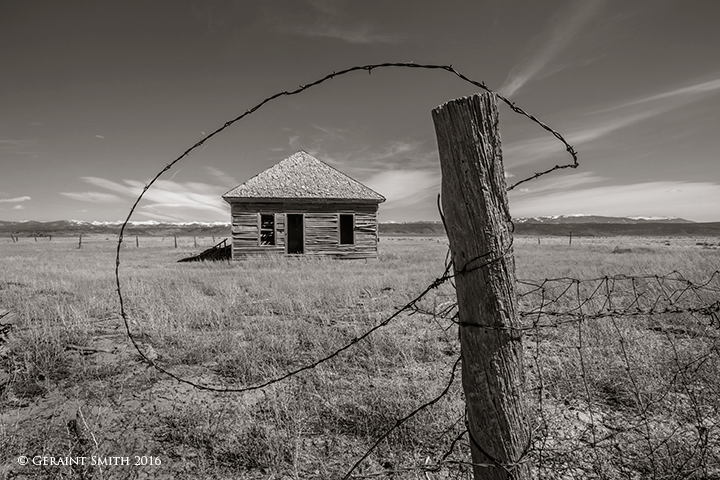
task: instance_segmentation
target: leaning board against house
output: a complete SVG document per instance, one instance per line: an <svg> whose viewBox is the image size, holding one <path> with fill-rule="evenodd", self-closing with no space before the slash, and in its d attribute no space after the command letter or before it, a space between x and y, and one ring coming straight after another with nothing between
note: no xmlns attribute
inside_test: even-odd
<svg viewBox="0 0 720 480"><path fill-rule="evenodd" d="M323 255L341 258L377 258L378 226L377 215L379 204L386 200L383 196L302 150L293 155L228 192L223 197L231 206L233 243L232 256L237 259L250 255L265 254L294 255Z"/></svg>

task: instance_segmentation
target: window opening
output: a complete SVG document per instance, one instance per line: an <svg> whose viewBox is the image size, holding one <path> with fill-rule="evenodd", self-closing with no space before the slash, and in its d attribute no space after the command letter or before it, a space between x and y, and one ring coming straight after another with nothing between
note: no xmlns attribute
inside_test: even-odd
<svg viewBox="0 0 720 480"><path fill-rule="evenodd" d="M260 245L276 245L275 238L275 221L274 214L260 214Z"/></svg>

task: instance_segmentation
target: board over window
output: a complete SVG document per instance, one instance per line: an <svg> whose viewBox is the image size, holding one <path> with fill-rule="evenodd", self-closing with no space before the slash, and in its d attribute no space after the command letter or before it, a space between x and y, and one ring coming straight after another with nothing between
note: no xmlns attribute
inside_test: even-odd
<svg viewBox="0 0 720 480"><path fill-rule="evenodd" d="M340 214L339 217L340 239L340 245L351 245L355 243L354 226L354 214Z"/></svg>
<svg viewBox="0 0 720 480"><path fill-rule="evenodd" d="M260 238L259 236L260 245L267 245L272 246L276 245L275 219L274 214L260 214Z"/></svg>

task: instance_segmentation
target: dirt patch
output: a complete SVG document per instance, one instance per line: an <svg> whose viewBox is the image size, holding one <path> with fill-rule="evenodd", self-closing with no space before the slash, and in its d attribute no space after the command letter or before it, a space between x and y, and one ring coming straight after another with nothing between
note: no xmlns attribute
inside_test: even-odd
<svg viewBox="0 0 720 480"><path fill-rule="evenodd" d="M0 478L117 478L140 479L144 478L171 479L186 477L188 472L203 471L206 459L179 437L188 434L176 425L193 412L237 412L251 407L265 395L261 392L232 396L200 390L159 373L151 366L140 361L140 357L127 338L116 325L107 325L107 331L94 336L89 344L68 346L67 355L79 357L74 364L82 364L88 378L74 378L54 383L47 381L42 392L27 393L13 379L13 372L0 369L0 388L4 388L0 417L0 450L6 451L0 469ZM218 381L205 367L183 367L182 377L199 383ZM51 458L83 458L83 464L41 465ZM31 459L27 465L19 465L17 460L21 455ZM228 468L228 478L233 478L232 469Z"/></svg>

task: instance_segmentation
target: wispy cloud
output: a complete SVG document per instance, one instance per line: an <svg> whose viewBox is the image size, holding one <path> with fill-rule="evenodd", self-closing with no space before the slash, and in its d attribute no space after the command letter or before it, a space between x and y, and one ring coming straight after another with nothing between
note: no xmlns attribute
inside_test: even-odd
<svg viewBox="0 0 720 480"><path fill-rule="evenodd" d="M348 132L347 130L341 128L333 127L327 127L315 124L312 124L314 128L324 133L325 135L323 139L331 138L337 140L344 140Z"/></svg>
<svg viewBox="0 0 720 480"><path fill-rule="evenodd" d="M401 42L404 38L396 34L380 32L374 24L367 22L357 22L344 12L343 4L337 1L309 0L301 11L296 10L286 17L275 18L275 24L281 31L313 38L330 38L353 44L392 44ZM298 9L303 4L298 1Z"/></svg>
<svg viewBox="0 0 720 480"><path fill-rule="evenodd" d="M681 105L703 98L707 94L712 94L720 91L720 78L693 84L680 87L656 94L636 99L632 99L604 110L599 110L602 112L616 110L649 103L669 103L666 101L679 101Z"/></svg>
<svg viewBox="0 0 720 480"><path fill-rule="evenodd" d="M440 189L440 180L438 176L432 172L419 170L392 170L376 174L367 180L366 185L385 196L389 207L398 207L408 205L414 203L417 196L425 194L429 189L437 193Z"/></svg>
<svg viewBox="0 0 720 480"><path fill-rule="evenodd" d="M166 220L181 221L191 219L200 219L210 221L218 221L227 220L229 208L221 198L224 188L201 182L177 182L170 180L158 180L146 193L137 213L152 218L157 218L161 216ZM77 200L91 202L121 202L127 200L128 204L143 191L145 184L139 181L126 179L121 183L98 177L81 177L87 183L115 193L87 192L62 192L63 195Z"/></svg>
<svg viewBox="0 0 720 480"><path fill-rule="evenodd" d="M23 210L27 207L23 206L25 205L19 204L12 207L13 210Z"/></svg>
<svg viewBox="0 0 720 480"><path fill-rule="evenodd" d="M681 87L638 99L632 99L614 106L593 111L580 118L573 119L574 123L579 124L574 130L566 130L562 132L567 141L581 151L583 146L597 140L603 139L616 132L636 124L657 118L661 115L702 99L709 95L720 93L720 79L713 80ZM532 163L553 156L564 156L564 146L549 134L543 137L531 138L509 144L503 147L504 158L510 168Z"/></svg>
<svg viewBox="0 0 720 480"><path fill-rule="evenodd" d="M41 152L37 151L38 140L0 139L0 151L5 153L37 158Z"/></svg>
<svg viewBox="0 0 720 480"><path fill-rule="evenodd" d="M392 170L376 174L364 182L369 187L385 196L387 201L381 205L380 214L384 222L390 220L401 221L437 220L436 200L440 189L440 177L439 173L427 170L414 170L402 169L400 170Z"/></svg>
<svg viewBox="0 0 720 480"><path fill-rule="evenodd" d="M230 188L237 186L239 182L235 178L223 171L215 167L211 166L205 166L205 170L208 175L214 179L220 184Z"/></svg>
<svg viewBox="0 0 720 480"><path fill-rule="evenodd" d="M317 131L310 135L304 135L294 132L288 137L288 145L293 151L304 150L313 155L319 155L327 149L332 147L332 143L348 143L349 132L341 128L313 124L312 127ZM285 149L278 148L274 151L280 151Z"/></svg>
<svg viewBox="0 0 720 480"><path fill-rule="evenodd" d="M0 147L5 148L15 148L15 149L23 147L34 144L36 142L32 140L26 140L4 139L0 139Z"/></svg>
<svg viewBox="0 0 720 480"><path fill-rule="evenodd" d="M654 108L639 112L629 112L622 115L618 114L608 118L590 119L584 119L585 126L568 131L562 132L565 139L577 149L582 150L581 146L608 136L614 132L656 116L668 109ZM542 137L531 138L509 144L503 147L503 156L509 168L513 168L535 162L553 156L560 156L566 155L564 145L551 135L546 135Z"/></svg>
<svg viewBox="0 0 720 480"><path fill-rule="evenodd" d="M561 192L573 190L593 184L604 182L607 178L597 175L593 172L579 172L577 173L571 173L556 177L545 177L545 180L541 179L533 183L527 183L525 188L517 192L513 191L509 192L511 196L518 196L530 194L534 195L545 194L552 192Z"/></svg>
<svg viewBox="0 0 720 480"><path fill-rule="evenodd" d="M565 47L569 44L582 28L594 15L602 2L601 0L587 0L580 2L571 2L569 7L558 15L552 28L540 37L532 40L532 49L522 63L513 68L499 91L503 96L511 96L524 86L530 80L540 75ZM559 68L554 68L553 73L558 72Z"/></svg>
<svg viewBox="0 0 720 480"><path fill-rule="evenodd" d="M333 153L335 162L339 164L343 169L351 170L360 175L369 176L385 172L399 170L419 170L424 171L428 170L439 173L439 163L437 151L434 147L428 147L424 141L412 139L397 139L378 145L367 146L340 153Z"/></svg>
<svg viewBox="0 0 720 480"><path fill-rule="evenodd" d="M389 44L402 42L402 37L397 35L382 33L378 32L375 27L367 23L356 25L347 25L343 26L332 24L324 20L319 20L312 24L287 27L285 31L309 37L316 37L331 38L354 44L370 44L385 43Z"/></svg>
<svg viewBox="0 0 720 480"><path fill-rule="evenodd" d="M28 196L20 196L22 197L18 197L6 199L0 199L0 203L17 203L21 202L30 201L32 197Z"/></svg>
<svg viewBox="0 0 720 480"><path fill-rule="evenodd" d="M122 199L116 195L112 194L97 192L60 192L60 194L67 197L75 200L88 202L99 203L110 203L122 201Z"/></svg>
<svg viewBox="0 0 720 480"><path fill-rule="evenodd" d="M120 184L103 178L88 176L81 177L82 180L95 186L125 195L136 197L142 192L142 187L138 188L132 188L127 185Z"/></svg>

